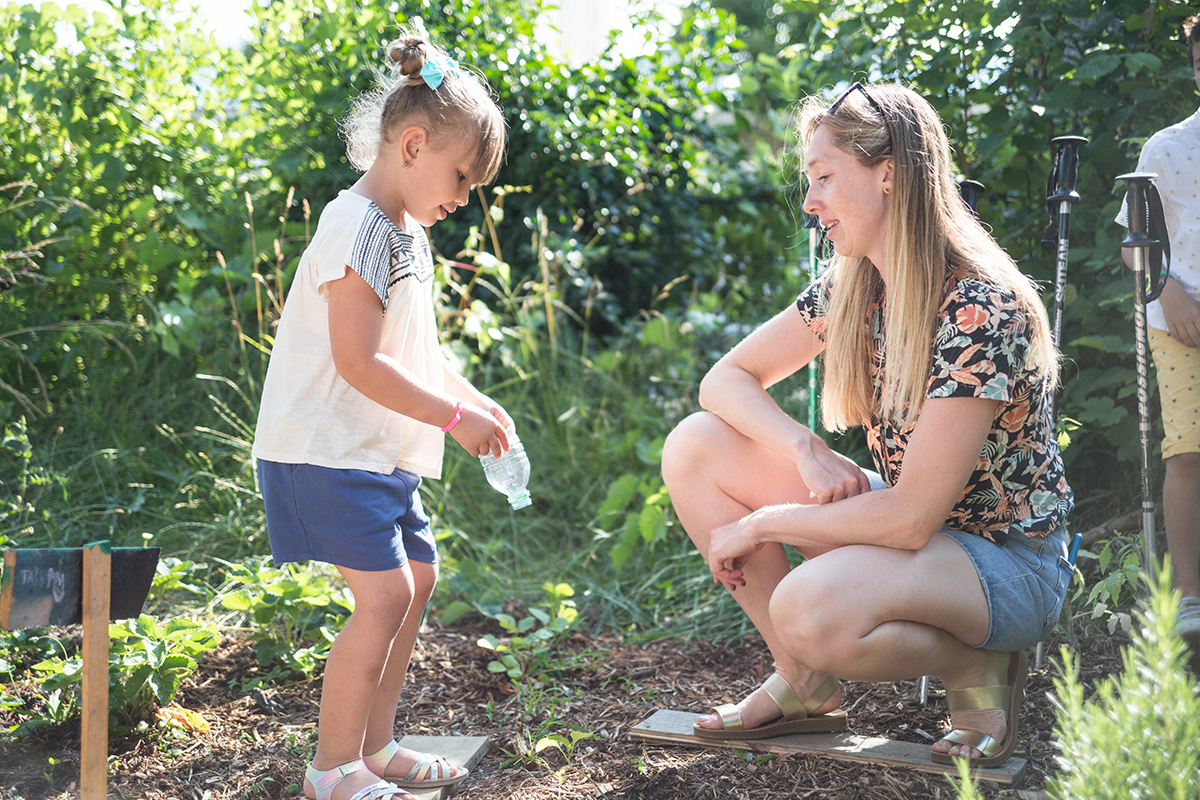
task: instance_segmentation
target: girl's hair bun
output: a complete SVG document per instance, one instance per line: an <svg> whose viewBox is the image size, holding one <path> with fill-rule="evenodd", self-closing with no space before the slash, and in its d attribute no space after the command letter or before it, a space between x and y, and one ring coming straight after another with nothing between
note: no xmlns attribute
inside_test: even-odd
<svg viewBox="0 0 1200 800"><path fill-rule="evenodd" d="M418 75L428 59L431 47L425 38L412 34L406 34L388 44L388 57L393 64L395 70L405 77Z"/></svg>
<svg viewBox="0 0 1200 800"><path fill-rule="evenodd" d="M382 146L410 125L420 125L426 129L430 142L440 147L446 137L474 136L478 139L470 175L474 183L485 184L493 181L501 163L506 136L504 119L487 85L479 75L466 68L460 69L450 56L431 42L424 31L401 30L386 48L387 71L380 74L377 87L360 95L342 124L342 131L347 143L347 157L356 168L366 171L376 159ZM428 68L429 76L422 74Z"/></svg>

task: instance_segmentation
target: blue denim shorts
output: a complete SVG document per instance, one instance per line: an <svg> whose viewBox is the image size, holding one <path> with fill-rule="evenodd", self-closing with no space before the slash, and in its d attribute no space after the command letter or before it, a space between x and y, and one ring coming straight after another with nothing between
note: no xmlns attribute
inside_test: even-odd
<svg viewBox="0 0 1200 800"><path fill-rule="evenodd" d="M1017 651L1033 647L1049 633L1058 621L1074 569L1068 560L1067 528L1061 527L1044 537L1028 537L1011 531L1004 546L997 545L981 536L943 526L939 531L951 537L963 548L975 567L984 591L989 611L989 627L987 638L976 647L999 651ZM874 490L884 488L885 484L875 473L867 472Z"/></svg>
<svg viewBox="0 0 1200 800"><path fill-rule="evenodd" d="M354 469L337 469L304 464L279 463L258 459L257 464L260 488L266 510L268 534L273 560L278 563L313 560L362 571L382 571L402 567L410 558L424 563L437 563L435 541L419 497L420 476L398 469L389 475Z"/></svg>

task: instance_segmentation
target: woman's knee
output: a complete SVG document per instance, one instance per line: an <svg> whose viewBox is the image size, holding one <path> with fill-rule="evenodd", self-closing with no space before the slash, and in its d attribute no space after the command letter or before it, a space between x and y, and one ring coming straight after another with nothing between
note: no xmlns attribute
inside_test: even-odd
<svg viewBox="0 0 1200 800"><path fill-rule="evenodd" d="M681 421L669 434L664 444L662 456L662 471L664 480L670 489L671 484L678 479L686 479L694 476L696 466L711 457L713 441L719 434L719 427L725 425L716 415L702 411L693 414Z"/></svg>
<svg viewBox="0 0 1200 800"><path fill-rule="evenodd" d="M836 619L838 615L834 608L836 593L822 588L823 582L816 575L810 580L798 568L780 583L770 601L769 610L772 626L788 646L802 652L813 652L829 645L839 629Z"/></svg>
<svg viewBox="0 0 1200 800"><path fill-rule="evenodd" d="M852 560L832 558L827 554L805 562L795 569L779 584L770 601L769 610L772 626L788 649L802 662L815 669L828 669L854 640L858 610L855 603L842 601L845 596L846 576L841 570L852 564Z"/></svg>

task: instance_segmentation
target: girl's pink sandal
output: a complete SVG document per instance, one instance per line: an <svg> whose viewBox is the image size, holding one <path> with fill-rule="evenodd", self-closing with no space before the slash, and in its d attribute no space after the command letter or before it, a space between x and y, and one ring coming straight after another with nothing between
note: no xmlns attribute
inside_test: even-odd
<svg viewBox="0 0 1200 800"><path fill-rule="evenodd" d="M469 770L451 765L444 757L428 754L417 754L417 760L409 771L404 775L389 775L386 771L393 757L399 751L399 745L394 739L379 751L363 758L367 765L377 774L381 774L384 779L402 788L422 790L455 784L469 777Z"/></svg>
<svg viewBox="0 0 1200 800"><path fill-rule="evenodd" d="M316 794L315 800L331 800L335 787L352 774L370 770L363 758L326 770L316 770L310 762L306 770L306 778L312 785ZM384 780L378 780L353 795L349 800L394 800L398 797L404 800L416 800L415 797L398 786Z"/></svg>

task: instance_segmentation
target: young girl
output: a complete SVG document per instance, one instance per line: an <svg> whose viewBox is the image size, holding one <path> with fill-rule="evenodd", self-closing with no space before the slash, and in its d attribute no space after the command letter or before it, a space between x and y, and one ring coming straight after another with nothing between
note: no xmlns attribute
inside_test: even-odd
<svg viewBox="0 0 1200 800"><path fill-rule="evenodd" d="M1037 291L961 202L952 174L949 148L941 121L929 103L904 87L855 85L832 106L814 97L803 106L799 126L810 184L803 211L817 215L837 253L831 269L788 308L754 332L717 363L700 386L701 411L673 431L663 452L663 472L676 512L718 581L728 587L764 638L778 671L739 704L718 707L695 722L695 735L715 739L756 739L785 733L845 729L838 679L885 682L937 674L946 688L954 729L932 747L931 760L948 763L958 755L984 767L999 764L1012 754L1027 668L1025 654L1057 620L1070 577L1064 525L1073 505L1048 412L1059 365ZM766 389L802 368L825 351L824 418L830 430L863 424L878 475L866 474L781 410ZM794 547L807 560L792 570L783 545Z"/></svg>
<svg viewBox="0 0 1200 800"><path fill-rule="evenodd" d="M435 543L417 491L422 477L439 478L446 432L472 455L501 454L508 446L505 428L513 423L502 408L449 368L439 349L432 289L435 268L423 229L466 205L473 185L492 182L499 168L505 141L504 121L484 84L423 38L406 33L387 47L393 70L377 91L360 100L344 126L352 163L366 174L327 205L290 289L267 373L254 446L273 556L277 562L311 559L334 564L354 594L355 608L331 648L324 674L317 749L304 781L304 796L313 800L411 800L404 788L424 790L461 781L467 774L438 757L401 748L392 738L399 696L424 610L438 577Z"/></svg>

